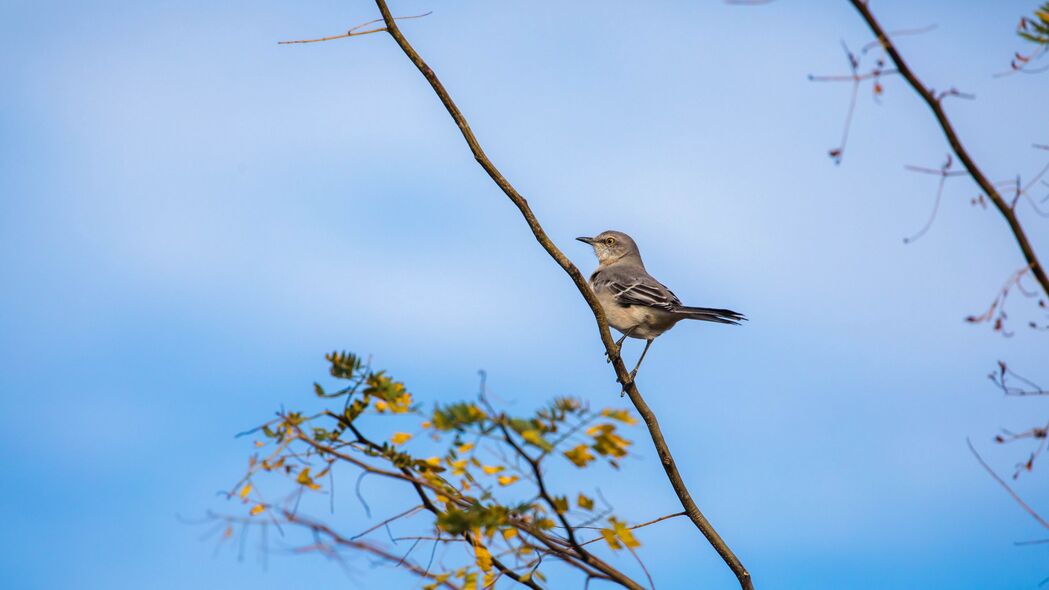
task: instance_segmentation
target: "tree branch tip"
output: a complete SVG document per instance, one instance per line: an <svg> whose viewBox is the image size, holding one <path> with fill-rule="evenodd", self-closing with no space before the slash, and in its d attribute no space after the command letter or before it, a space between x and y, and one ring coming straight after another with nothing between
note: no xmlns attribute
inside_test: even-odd
<svg viewBox="0 0 1049 590"><path fill-rule="evenodd" d="M361 31L357 31L366 26L383 21L381 18L369 21L355 26L349 29L346 33L338 35L309 39L282 41L276 43L280 45L314 43L346 38L356 36L361 36L369 34L388 31L388 27L382 27ZM421 14L399 17L394 17L393 20L404 20L422 18L430 15L434 12L432 10Z"/></svg>

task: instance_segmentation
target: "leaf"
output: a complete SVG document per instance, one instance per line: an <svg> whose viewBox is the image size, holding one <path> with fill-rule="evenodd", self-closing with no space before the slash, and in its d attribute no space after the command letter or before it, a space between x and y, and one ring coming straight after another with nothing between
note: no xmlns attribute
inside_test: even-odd
<svg viewBox="0 0 1049 590"><path fill-rule="evenodd" d="M242 499L246 499L248 495L252 489L252 484L247 482L243 487L239 493L239 497Z"/></svg>
<svg viewBox="0 0 1049 590"><path fill-rule="evenodd" d="M475 551L477 565L485 572L492 570L492 556L486 547L480 543L476 543L474 547Z"/></svg>
<svg viewBox="0 0 1049 590"><path fill-rule="evenodd" d="M463 454L467 453L474 448L474 443L466 443L461 445L457 449L457 453Z"/></svg>
<svg viewBox="0 0 1049 590"><path fill-rule="evenodd" d="M426 459L425 463L432 467L441 467L441 458L434 456Z"/></svg>
<svg viewBox="0 0 1049 590"><path fill-rule="evenodd" d="M265 511L266 507L262 504L256 504L249 512L251 516L257 515Z"/></svg>
<svg viewBox="0 0 1049 590"><path fill-rule="evenodd" d="M513 528L504 528L501 532L503 539L509 542L510 540L518 535L518 531Z"/></svg>
<svg viewBox="0 0 1049 590"><path fill-rule="evenodd" d="M505 476L505 475L498 478L498 482L500 486L508 486L514 483L519 480L519 476L514 475Z"/></svg>
<svg viewBox="0 0 1049 590"><path fill-rule="evenodd" d="M622 547L614 531L610 529L601 529L600 532L602 536L608 544L612 550L618 550L622 548Z"/></svg>
<svg viewBox="0 0 1049 590"><path fill-rule="evenodd" d="M555 510L559 513L566 513L569 509L569 505L567 497L563 496L558 496L553 498L553 506Z"/></svg>
<svg viewBox="0 0 1049 590"><path fill-rule="evenodd" d="M306 467L301 471L297 477L297 482L311 489L315 490L320 489L320 485L316 484L313 480L310 475L310 468Z"/></svg>
<svg viewBox="0 0 1049 590"><path fill-rule="evenodd" d="M577 499L577 503L580 508L587 510L592 510L594 506L594 502L592 499L581 493L580 493Z"/></svg>
<svg viewBox="0 0 1049 590"><path fill-rule="evenodd" d="M563 452L564 456L570 460L574 464L579 467L584 467L591 461L595 460L595 456L590 451L589 447L583 444L579 444L574 448Z"/></svg>
<svg viewBox="0 0 1049 590"><path fill-rule="evenodd" d="M545 451L549 451L553 449L553 447L549 442L544 439L539 431L534 429L531 429L521 432L522 438L529 443Z"/></svg>
<svg viewBox="0 0 1049 590"><path fill-rule="evenodd" d="M484 473L488 475L492 475L500 472L504 470L504 466L491 466L485 465L481 467L481 468Z"/></svg>
<svg viewBox="0 0 1049 590"><path fill-rule="evenodd" d="M390 439L392 443L396 445L400 445L406 442L411 439L413 435L408 433L402 432L397 432L392 435Z"/></svg>
<svg viewBox="0 0 1049 590"><path fill-rule="evenodd" d="M628 425L632 425L637 424L638 420L632 416L628 410L624 409L618 409L606 408L601 411L601 415L624 423Z"/></svg>
<svg viewBox="0 0 1049 590"><path fill-rule="evenodd" d="M632 531L624 522L620 521L614 517L609 518L609 522L613 527L614 534L626 547L633 548L639 547L640 543L635 538Z"/></svg>

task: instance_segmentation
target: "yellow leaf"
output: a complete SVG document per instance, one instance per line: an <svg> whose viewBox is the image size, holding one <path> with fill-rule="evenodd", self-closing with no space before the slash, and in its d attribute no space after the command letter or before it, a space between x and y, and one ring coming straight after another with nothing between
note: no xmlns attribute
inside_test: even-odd
<svg viewBox="0 0 1049 590"><path fill-rule="evenodd" d="M632 416L628 410L624 409L618 409L606 408L601 411L601 415L614 419L629 425L633 425L637 423L637 419Z"/></svg>
<svg viewBox="0 0 1049 590"><path fill-rule="evenodd" d="M428 429L432 427L432 423L429 421L426 421L422 422L421 427L425 429Z"/></svg>
<svg viewBox="0 0 1049 590"><path fill-rule="evenodd" d="M256 504L250 511L250 515L253 516L257 515L265 511L266 507L262 504Z"/></svg>
<svg viewBox="0 0 1049 590"><path fill-rule="evenodd" d="M625 523L620 521L613 516L609 521L613 528L616 537L627 547L634 548L641 546L634 536L632 531Z"/></svg>
<svg viewBox="0 0 1049 590"><path fill-rule="evenodd" d="M513 528L506 528L501 530L504 540L509 541L513 538L517 536L518 534L517 530Z"/></svg>
<svg viewBox="0 0 1049 590"><path fill-rule="evenodd" d="M544 450L550 450L551 444L543 438L541 434L538 430L531 429L521 432L521 437L528 442Z"/></svg>
<svg viewBox="0 0 1049 590"><path fill-rule="evenodd" d="M575 447L567 451L563 452L564 456L570 460L574 464L579 467L585 467L587 464L595 459L588 446L583 444L580 444Z"/></svg>
<svg viewBox="0 0 1049 590"><path fill-rule="evenodd" d="M251 483L246 483L240 491L239 495L241 499L245 499L251 491L252 487Z"/></svg>
<svg viewBox="0 0 1049 590"><path fill-rule="evenodd" d="M441 463L441 458L434 456L433 457L427 458L424 462L433 467L440 467Z"/></svg>
<svg viewBox="0 0 1049 590"><path fill-rule="evenodd" d="M483 544L478 543L474 546L477 565L485 572L491 571L492 566L492 557L489 551Z"/></svg>
<svg viewBox="0 0 1049 590"><path fill-rule="evenodd" d="M470 573L465 575L462 590L477 590L477 575L474 571Z"/></svg>
<svg viewBox="0 0 1049 590"><path fill-rule="evenodd" d="M461 445L457 448L458 453L462 454L466 453L470 451L474 448L474 443L466 443Z"/></svg>
<svg viewBox="0 0 1049 590"><path fill-rule="evenodd" d="M506 486L510 485L519 480L519 477L515 475L509 476L500 476L498 479L498 483L502 486Z"/></svg>
<svg viewBox="0 0 1049 590"><path fill-rule="evenodd" d="M600 532L602 536L609 545L611 549L616 550L621 549L622 547L614 531L607 529L601 529Z"/></svg>
<svg viewBox="0 0 1049 590"><path fill-rule="evenodd" d="M482 470L485 474L492 475L500 472L504 470L504 466L490 466L484 465L486 466L482 466Z"/></svg>
<svg viewBox="0 0 1049 590"><path fill-rule="evenodd" d="M388 407L388 405L385 401L377 400L374 404L375 409L380 413L384 413Z"/></svg>
<svg viewBox="0 0 1049 590"><path fill-rule="evenodd" d="M594 506L594 501L590 498L581 493L580 493L578 497L577 502L580 508L587 510L592 510Z"/></svg>
<svg viewBox="0 0 1049 590"><path fill-rule="evenodd" d="M314 482L309 473L310 469L309 467L302 469L297 478L297 482L311 489L316 490L320 488L320 486Z"/></svg>
<svg viewBox="0 0 1049 590"><path fill-rule="evenodd" d="M396 445L400 445L406 442L412 438L411 434L403 432L395 432L390 439L392 443Z"/></svg>

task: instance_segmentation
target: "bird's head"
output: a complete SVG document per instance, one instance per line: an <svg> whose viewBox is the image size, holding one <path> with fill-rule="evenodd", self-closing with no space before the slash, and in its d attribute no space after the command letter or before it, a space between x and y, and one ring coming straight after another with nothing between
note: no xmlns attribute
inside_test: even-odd
<svg viewBox="0 0 1049 590"><path fill-rule="evenodd" d="M594 237L578 237L577 240L591 245L601 265L607 265L625 259L629 260L635 257L639 264L641 261L638 247L632 238L626 234L618 231L609 230L601 233Z"/></svg>

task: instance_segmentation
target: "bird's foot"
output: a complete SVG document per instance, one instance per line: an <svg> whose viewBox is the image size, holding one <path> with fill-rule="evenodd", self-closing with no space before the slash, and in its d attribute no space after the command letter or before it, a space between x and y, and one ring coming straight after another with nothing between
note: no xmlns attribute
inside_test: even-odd
<svg viewBox="0 0 1049 590"><path fill-rule="evenodd" d="M620 395L621 398L627 393L627 388L634 383L637 370L636 368L630 372L626 381L619 381L623 385Z"/></svg>

